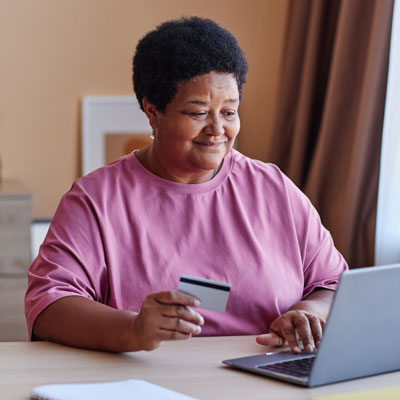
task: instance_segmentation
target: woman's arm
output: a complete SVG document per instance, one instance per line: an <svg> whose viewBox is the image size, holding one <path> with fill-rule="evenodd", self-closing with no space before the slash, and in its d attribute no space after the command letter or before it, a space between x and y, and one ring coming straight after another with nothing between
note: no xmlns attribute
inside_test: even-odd
<svg viewBox="0 0 400 400"><path fill-rule="evenodd" d="M144 301L139 313L115 309L84 297L76 296L65 297L56 301L46 308L36 319L33 329L33 338L46 340L80 348L117 352L145 350L152 350L156 348L165 340L173 340L186 339L201 332L200 326L205 322L200 314L188 307L199 305L198 300L193 297L177 291L152 293Z"/></svg>
<svg viewBox="0 0 400 400"><path fill-rule="evenodd" d="M301 351L298 344L298 338L302 342L304 349L309 352L313 352L313 344L318 349L323 333L323 329L329 314L330 309L334 296L335 291L319 288L313 292L304 300L297 303L292 306L283 314L272 322L269 328L270 333L259 335L256 339L259 344L270 346L282 346L288 344L293 352L298 353Z"/></svg>

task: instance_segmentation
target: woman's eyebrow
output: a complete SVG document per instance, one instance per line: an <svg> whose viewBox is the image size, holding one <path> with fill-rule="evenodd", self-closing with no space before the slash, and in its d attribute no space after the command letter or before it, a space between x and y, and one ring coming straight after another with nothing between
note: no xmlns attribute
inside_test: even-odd
<svg viewBox="0 0 400 400"><path fill-rule="evenodd" d="M225 103L234 103L239 102L239 99L235 98L233 99L228 99L223 102Z"/></svg>
<svg viewBox="0 0 400 400"><path fill-rule="evenodd" d="M211 102L207 101L197 100L191 100L185 103L188 104L205 105L207 105ZM239 99L230 99L232 98L224 100L224 103L234 103L239 102Z"/></svg>
<svg viewBox="0 0 400 400"><path fill-rule="evenodd" d="M201 105L205 105L209 104L209 102L200 100L191 100L185 103L188 104L192 104Z"/></svg>

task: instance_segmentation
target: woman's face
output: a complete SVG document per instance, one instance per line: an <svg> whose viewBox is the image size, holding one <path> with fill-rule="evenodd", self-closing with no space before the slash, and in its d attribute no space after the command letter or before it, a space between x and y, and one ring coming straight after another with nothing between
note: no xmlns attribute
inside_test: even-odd
<svg viewBox="0 0 400 400"><path fill-rule="evenodd" d="M238 114L239 94L236 80L233 74L213 72L193 78L181 84L175 97L167 106L165 113L161 113L148 103L143 105L155 132L155 137L151 153L156 162L162 164L163 169L167 170L179 180L179 176L198 178L204 177L203 181L211 178L212 174L219 166L224 158L231 149L240 128L240 122Z"/></svg>

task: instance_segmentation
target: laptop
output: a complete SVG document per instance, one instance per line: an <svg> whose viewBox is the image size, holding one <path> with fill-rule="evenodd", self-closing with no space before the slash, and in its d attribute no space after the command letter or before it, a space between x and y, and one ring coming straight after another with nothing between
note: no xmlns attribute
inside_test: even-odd
<svg viewBox="0 0 400 400"><path fill-rule="evenodd" d="M275 353L267 353L222 361L226 365L304 386L311 387L384 373L400 369L400 264L381 266L355 269L343 272L338 286L319 349L311 353L304 352L295 354L290 351Z"/></svg>

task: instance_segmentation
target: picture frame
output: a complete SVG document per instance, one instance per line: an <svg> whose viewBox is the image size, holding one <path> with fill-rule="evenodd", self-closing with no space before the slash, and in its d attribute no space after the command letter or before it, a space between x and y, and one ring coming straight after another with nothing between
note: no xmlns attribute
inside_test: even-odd
<svg viewBox="0 0 400 400"><path fill-rule="evenodd" d="M82 175L86 175L96 169L105 165L105 135L122 133L139 134L147 133L151 134L151 127L145 114L140 108L139 104L135 96L84 96L82 99Z"/></svg>

